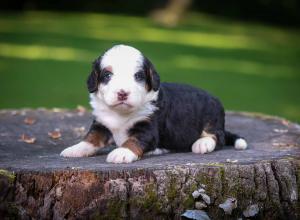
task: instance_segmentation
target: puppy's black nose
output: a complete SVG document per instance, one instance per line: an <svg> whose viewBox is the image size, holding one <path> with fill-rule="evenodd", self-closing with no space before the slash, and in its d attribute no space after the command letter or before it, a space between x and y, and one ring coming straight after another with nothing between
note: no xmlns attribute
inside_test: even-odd
<svg viewBox="0 0 300 220"><path fill-rule="evenodd" d="M130 92L125 92L124 90L120 90L117 94L118 98L119 101L123 101L127 100L129 93Z"/></svg>

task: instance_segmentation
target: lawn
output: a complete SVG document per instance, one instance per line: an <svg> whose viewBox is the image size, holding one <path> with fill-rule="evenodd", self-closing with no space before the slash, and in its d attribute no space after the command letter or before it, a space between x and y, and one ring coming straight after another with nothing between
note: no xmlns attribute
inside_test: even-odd
<svg viewBox="0 0 300 220"><path fill-rule="evenodd" d="M176 28L164 28L143 17L122 16L101 14L83 13L25 12L27 13L0 13L0 108L45 107L50 108L54 107L73 108L79 105L88 106L88 95L85 82L91 68L91 62L105 50L115 44L123 43L137 47L152 60L160 74L163 81L168 81L186 83L206 89L212 94L220 98L227 110L252 111L281 116L300 123L300 31L256 24L245 23L197 14L190 13Z"/></svg>

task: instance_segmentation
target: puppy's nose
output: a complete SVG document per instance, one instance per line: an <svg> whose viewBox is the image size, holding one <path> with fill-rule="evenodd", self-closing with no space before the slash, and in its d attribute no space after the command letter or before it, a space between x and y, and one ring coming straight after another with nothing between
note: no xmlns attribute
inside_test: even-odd
<svg viewBox="0 0 300 220"><path fill-rule="evenodd" d="M121 91L117 92L118 99L119 101L123 101L127 100L128 96L129 96L129 92L125 92L124 90L119 90Z"/></svg>

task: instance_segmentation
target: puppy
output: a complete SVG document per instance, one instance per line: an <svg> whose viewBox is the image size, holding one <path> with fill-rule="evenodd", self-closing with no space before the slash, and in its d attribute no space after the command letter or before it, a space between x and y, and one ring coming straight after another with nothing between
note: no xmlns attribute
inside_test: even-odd
<svg viewBox="0 0 300 220"><path fill-rule="evenodd" d="M90 95L90 101L95 119L83 141L62 151L60 156L69 157L82 157L95 155L100 149L114 142L119 147L108 154L106 161L112 163L130 163L139 159L146 153L158 154L171 151L180 152L208 153L225 145L234 145L236 149L247 149L247 142L237 135L224 130L224 109L219 100L201 89L197 89L190 86L171 83L160 83L160 78L152 63L139 51L133 47L122 45L117 45L108 50L104 54L94 61L92 71L88 77L87 84Z"/></svg>

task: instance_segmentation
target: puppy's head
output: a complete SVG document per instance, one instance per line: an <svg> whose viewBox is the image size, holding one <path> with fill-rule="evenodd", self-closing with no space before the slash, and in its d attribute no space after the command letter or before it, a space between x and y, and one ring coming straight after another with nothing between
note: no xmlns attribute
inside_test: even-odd
<svg viewBox="0 0 300 220"><path fill-rule="evenodd" d="M111 109L118 112L125 113L133 112L138 109L146 103L156 99L160 83L159 76L151 62L139 51L133 47L122 45L117 45L106 51L104 54L94 61L93 65L93 69L90 75L89 75L87 83L89 92L92 93Z"/></svg>

